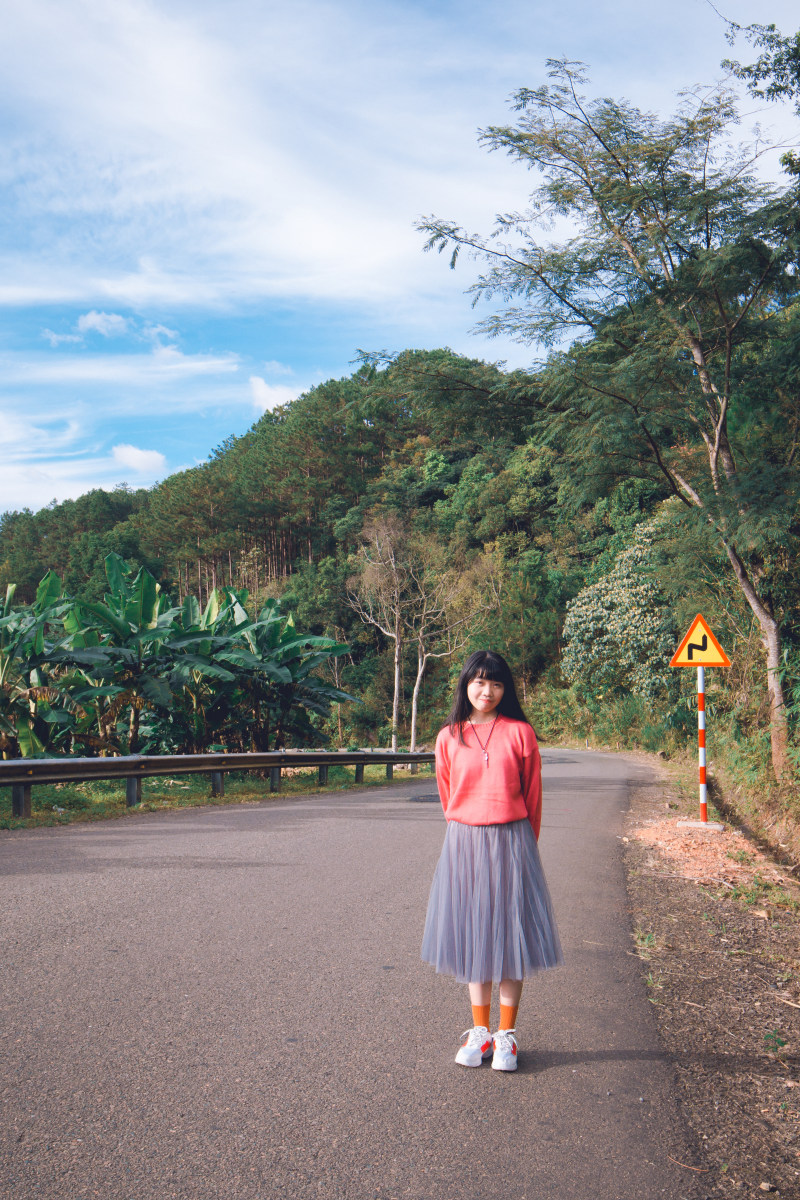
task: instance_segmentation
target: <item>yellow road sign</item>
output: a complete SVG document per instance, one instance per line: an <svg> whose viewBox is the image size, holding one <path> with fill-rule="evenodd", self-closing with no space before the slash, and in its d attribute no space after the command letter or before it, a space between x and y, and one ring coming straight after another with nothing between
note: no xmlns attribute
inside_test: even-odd
<svg viewBox="0 0 800 1200"><path fill-rule="evenodd" d="M722 666L730 666L730 661L702 615L698 614L687 633L681 642L669 665L673 667Z"/></svg>

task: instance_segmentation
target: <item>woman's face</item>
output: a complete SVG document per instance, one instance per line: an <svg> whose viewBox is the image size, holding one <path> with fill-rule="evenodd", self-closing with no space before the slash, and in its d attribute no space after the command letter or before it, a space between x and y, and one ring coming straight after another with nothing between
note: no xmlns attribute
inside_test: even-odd
<svg viewBox="0 0 800 1200"><path fill-rule="evenodd" d="M504 685L499 682L486 679L476 675L467 686L467 696L472 708L472 719L486 719L495 715L498 706L504 694Z"/></svg>

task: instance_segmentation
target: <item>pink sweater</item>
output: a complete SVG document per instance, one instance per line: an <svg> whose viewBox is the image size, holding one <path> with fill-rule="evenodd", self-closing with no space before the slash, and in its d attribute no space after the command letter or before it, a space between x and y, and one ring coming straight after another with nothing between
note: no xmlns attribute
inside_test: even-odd
<svg viewBox="0 0 800 1200"><path fill-rule="evenodd" d="M525 723L498 715L488 746L489 762L487 767L479 742L469 722L463 728L464 743L446 727L441 730L436 740L436 764L438 788L446 819L470 825L502 824L526 818L530 821L537 839L540 831L542 790L540 754L533 729ZM485 744L492 723L477 725L481 743Z"/></svg>

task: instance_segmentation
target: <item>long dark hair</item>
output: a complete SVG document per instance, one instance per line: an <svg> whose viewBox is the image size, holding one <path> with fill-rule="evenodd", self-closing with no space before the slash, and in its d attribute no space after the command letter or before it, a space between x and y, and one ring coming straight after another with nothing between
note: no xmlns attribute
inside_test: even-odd
<svg viewBox="0 0 800 1200"><path fill-rule="evenodd" d="M471 681L478 677L503 684L504 692L497 709L498 713L511 719L530 724L520 705L511 671L506 661L499 653L489 650L479 650L470 655L463 667L456 685L453 703L448 719L449 730L454 736L458 730L459 737L463 742L463 726L470 719L472 707L467 694L467 688Z"/></svg>

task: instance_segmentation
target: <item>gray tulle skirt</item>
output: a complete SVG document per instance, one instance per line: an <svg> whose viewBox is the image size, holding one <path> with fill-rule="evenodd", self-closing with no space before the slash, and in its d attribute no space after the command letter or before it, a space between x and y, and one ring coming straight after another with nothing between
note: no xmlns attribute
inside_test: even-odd
<svg viewBox="0 0 800 1200"><path fill-rule="evenodd" d="M448 821L444 843L431 888L422 946L422 959L435 967L438 972L448 974L463 982L484 982L523 978L564 962L549 893L533 831L528 819L498 825L474 826Z"/></svg>

